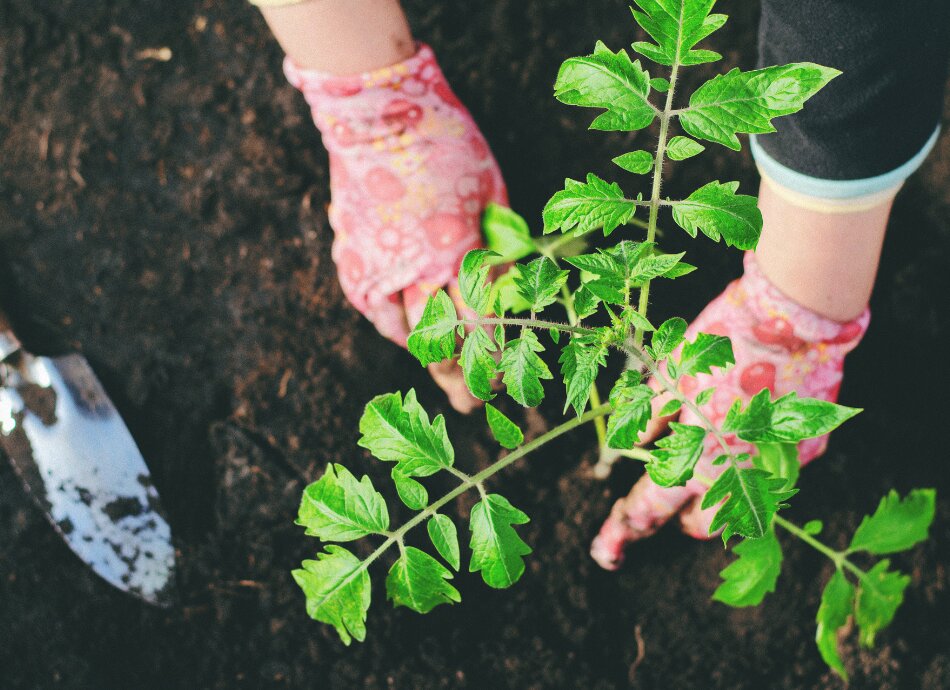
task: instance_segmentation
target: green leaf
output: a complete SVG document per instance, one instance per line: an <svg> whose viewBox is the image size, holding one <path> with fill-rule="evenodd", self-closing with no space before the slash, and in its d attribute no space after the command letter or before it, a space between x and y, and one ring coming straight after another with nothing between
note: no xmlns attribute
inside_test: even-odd
<svg viewBox="0 0 950 690"><path fill-rule="evenodd" d="M626 271L623 265L613 252L599 250L595 253L579 255L565 258L566 262L585 272L592 274L600 278L607 278L622 284L625 278ZM620 243L617 247L629 243L625 241ZM636 244L631 242L628 244Z"/></svg>
<svg viewBox="0 0 950 690"><path fill-rule="evenodd" d="M564 411L571 405L580 416L586 408L590 395L592 385L596 379L600 368L606 364L607 348L606 344L597 338L572 336L569 344L563 348L559 360L562 375L566 386L567 396Z"/></svg>
<svg viewBox="0 0 950 690"><path fill-rule="evenodd" d="M787 506L782 502L795 494L797 490L784 490L785 480L773 478L768 472L755 468L738 468L729 466L709 489L703 498L702 509L707 509L726 499L712 521L709 534L715 533L718 529L723 528L722 538L725 544L733 534L755 539L765 536L775 514L779 509Z"/></svg>
<svg viewBox="0 0 950 690"><path fill-rule="evenodd" d="M497 494L488 494L472 508L470 520L471 537L470 546L472 553L469 572L480 572L485 583L494 588L507 588L521 577L525 569L523 557L532 552L511 525L526 524L529 520L527 515L510 504L506 498Z"/></svg>
<svg viewBox="0 0 950 690"><path fill-rule="evenodd" d="M903 593L910 581L910 577L898 571L889 571L890 563L889 559L884 559L876 564L860 581L855 600L855 620L860 629L859 640L864 647L872 647L877 633L889 625L903 600Z"/></svg>
<svg viewBox="0 0 950 690"><path fill-rule="evenodd" d="M651 87L656 91L661 93L665 93L669 90L670 86L670 81L664 78L658 77L656 78L651 78L649 82Z"/></svg>
<svg viewBox="0 0 950 690"><path fill-rule="evenodd" d="M697 155L706 149L705 147L692 139L684 136L674 136L669 142L667 146L667 156L670 160L679 161L687 159Z"/></svg>
<svg viewBox="0 0 950 690"><path fill-rule="evenodd" d="M369 535L387 532L389 525L389 514L383 496L375 490L369 477L365 476L359 481L342 465L330 463L321 478L307 487L303 494L296 523L306 528L306 534L327 541L349 541Z"/></svg>
<svg viewBox="0 0 950 690"><path fill-rule="evenodd" d="M432 542L438 552L454 570L458 571L460 567L460 550L456 527L453 521L447 516L436 513L427 521L427 531Z"/></svg>
<svg viewBox="0 0 950 690"><path fill-rule="evenodd" d="M701 427L671 422L670 427L672 433L656 442L657 449L652 452L653 459L646 464L646 471L654 482L662 487L683 486L693 475L694 469L702 453L706 430Z"/></svg>
<svg viewBox="0 0 950 690"><path fill-rule="evenodd" d="M696 397L694 401L696 405L701 407L709 402L716 390L715 386L704 389Z"/></svg>
<svg viewBox="0 0 950 690"><path fill-rule="evenodd" d="M850 408L822 400L810 398L799 398L794 391L772 402L768 389L763 389L750 400L748 406L742 411L741 402L737 400L727 414L722 429L725 433L734 433L743 440L752 442L795 443L803 439L815 437L828 433L861 411L857 408Z"/></svg>
<svg viewBox="0 0 950 690"><path fill-rule="evenodd" d="M703 333L698 333L692 342L686 342L682 349L679 363L677 368L680 376L694 376L701 373L710 374L712 366L724 369L735 363L731 343L728 337Z"/></svg>
<svg viewBox="0 0 950 690"><path fill-rule="evenodd" d="M682 261L680 261L668 271L661 276L668 279L675 279L690 274L696 270L696 266L690 264Z"/></svg>
<svg viewBox="0 0 950 690"><path fill-rule="evenodd" d="M567 262L583 271L597 276L598 280L588 280L585 284L595 294L604 293L602 298L612 303L625 304L622 293L632 287L639 286L648 281L658 277L675 277L691 272L695 267L679 268L684 253L674 254L652 254L655 244L651 242L636 242L624 240L610 249L566 258Z"/></svg>
<svg viewBox="0 0 950 690"><path fill-rule="evenodd" d="M683 319L679 317L674 317L663 322L652 336L651 347L657 360L666 358L676 349L683 340L687 329L687 322Z"/></svg>
<svg viewBox="0 0 950 690"><path fill-rule="evenodd" d="M524 437L523 433L518 426L499 410L490 404L486 404L486 415L489 426L494 437L504 448L511 449L517 448L524 441Z"/></svg>
<svg viewBox="0 0 950 690"><path fill-rule="evenodd" d="M565 179L565 189L554 194L544 207L542 214L545 234L558 230L565 232L572 231L578 236L602 228L605 236L621 225L628 223L634 216L637 202L625 198L621 189L616 183L609 183L592 173L588 173L586 183L570 179Z"/></svg>
<svg viewBox="0 0 950 690"><path fill-rule="evenodd" d="M623 371L620 376L616 381L609 395L609 401L615 405L621 404L625 399L630 399L638 397L639 393L636 389L642 383L642 376L637 370L631 369Z"/></svg>
<svg viewBox="0 0 950 690"><path fill-rule="evenodd" d="M678 399L669 399L664 405L659 412L658 417L664 417L672 415L678 412L682 406L682 401Z"/></svg>
<svg viewBox="0 0 950 690"><path fill-rule="evenodd" d="M531 305L521 296L520 292L515 280L521 274L516 266L512 266L508 271L494 281L494 287L498 296L497 311L500 314L507 312L518 314L529 310Z"/></svg>
<svg viewBox="0 0 950 690"><path fill-rule="evenodd" d="M464 379L472 395L480 400L487 401L495 397L491 386L496 374L496 362L491 353L496 351L497 347L488 334L481 327L476 327L466 335L461 351L459 362L462 369Z"/></svg>
<svg viewBox="0 0 950 690"><path fill-rule="evenodd" d="M504 206L491 202L486 206L482 219L482 228L488 249L496 253L508 261L515 261L538 251L531 236L527 222L516 212Z"/></svg>
<svg viewBox="0 0 950 690"><path fill-rule="evenodd" d="M653 168L654 158L652 154L643 150L638 150L613 158L612 161L621 168L632 173L639 174L646 174Z"/></svg>
<svg viewBox="0 0 950 690"><path fill-rule="evenodd" d="M556 98L564 104L606 109L591 124L590 129L609 131L630 131L642 129L650 125L657 115L657 110L649 102L649 75L641 66L639 60L632 62L624 49L614 53L598 40L592 55L567 59L561 66L554 86Z"/></svg>
<svg viewBox="0 0 950 690"><path fill-rule="evenodd" d="M816 643L823 660L847 682L848 676L838 650L838 631L845 626L852 611L855 593L854 588L840 570L836 570L824 589L816 618L817 624Z"/></svg>
<svg viewBox="0 0 950 690"><path fill-rule="evenodd" d="M454 354L456 343L456 328L458 324L458 318L454 303L445 291L440 289L435 295L429 298L420 320L408 337L407 348L420 362L424 366L451 358Z"/></svg>
<svg viewBox="0 0 950 690"><path fill-rule="evenodd" d="M631 282L638 287L647 281L660 277L669 278L675 278L695 270L695 266L684 270L679 268L681 259L685 253L676 254L656 254L643 258L631 273L630 278Z"/></svg>
<svg viewBox="0 0 950 690"><path fill-rule="evenodd" d="M607 429L607 445L612 448L624 450L632 448L638 440L639 433L644 431L651 416L651 401L655 393L650 387L639 383L639 376L632 378L621 378L611 392L610 399L615 409L608 418ZM627 375L634 372L623 372Z"/></svg>
<svg viewBox="0 0 950 690"><path fill-rule="evenodd" d="M929 528L933 520L935 511L935 491L931 489L915 489L903 500L894 489L884 497L873 515L864 517L851 542L849 551L862 550L876 555L891 554L909 549L918 543L927 539Z"/></svg>
<svg viewBox="0 0 950 690"><path fill-rule="evenodd" d="M823 529L823 522L820 520L811 520L803 525L802 530L807 534L814 536L820 534Z"/></svg>
<svg viewBox="0 0 950 690"><path fill-rule="evenodd" d="M391 474L392 479L394 483L399 497L406 506L414 510L420 510L426 507L428 503L428 493L423 485L394 468Z"/></svg>
<svg viewBox="0 0 950 690"><path fill-rule="evenodd" d="M444 468L452 466L454 462L454 450L446 432L443 415L436 416L430 424L428 415L417 401L415 391L411 389L405 396L404 403L399 393L380 395L369 402L360 421L361 437L357 444L367 449L380 460L397 463L396 470L409 477L422 477L429 476Z"/></svg>
<svg viewBox="0 0 950 690"><path fill-rule="evenodd" d="M795 63L783 66L774 66L746 72L736 69L707 81L692 94L688 108L679 113L680 123L685 131L695 137L718 143L735 150L741 149L736 133L766 133L776 131L771 122L773 118L798 112L806 101L841 72L837 70L810 63Z"/></svg>
<svg viewBox="0 0 950 690"><path fill-rule="evenodd" d="M797 447L796 443L760 443L756 444L759 454L753 458L753 463L758 467L771 473L774 477L786 479L785 489L790 489L796 485L800 472L800 465Z"/></svg>
<svg viewBox="0 0 950 690"><path fill-rule="evenodd" d="M772 529L760 539L745 539L734 547L732 552L739 557L719 573L723 581L714 593L712 598L725 604L736 607L756 606L761 603L767 593L774 592L777 580L781 570L782 558L782 549Z"/></svg>
<svg viewBox="0 0 950 690"><path fill-rule="evenodd" d="M621 306L626 306L626 300L623 293L623 284L609 279L597 279L586 282L584 286L600 300L606 303Z"/></svg>
<svg viewBox="0 0 950 690"><path fill-rule="evenodd" d="M547 366L537 353L542 352L544 349L534 332L524 328L520 337L507 343L498 368L504 372L503 381L511 397L523 406L530 407L536 406L543 400L544 392L541 380L554 378Z"/></svg>
<svg viewBox="0 0 950 690"><path fill-rule="evenodd" d="M634 0L642 12L631 9L636 21L657 43L639 42L633 44L633 50L660 64L670 66L675 63L688 66L720 60L722 56L713 51L693 49L696 44L721 27L728 18L724 14L709 14L716 0Z"/></svg>
<svg viewBox="0 0 950 690"><path fill-rule="evenodd" d="M345 645L349 645L354 638L358 641L364 641L366 633L365 622L371 599L371 582L365 564L346 549L336 545L328 545L325 550L317 555L317 560L304 560L301 569L292 570L292 575L306 596L306 609L309 616L315 620L332 625Z"/></svg>
<svg viewBox="0 0 950 690"><path fill-rule="evenodd" d="M654 332L656 329L648 319L632 307L629 307L623 311L623 320L630 326L648 332Z"/></svg>
<svg viewBox="0 0 950 690"><path fill-rule="evenodd" d="M755 249L762 229L762 216L757 206L757 199L752 196L735 194L740 183L713 181L696 190L685 200L673 202L672 211L674 221L692 237L696 237L698 230L714 241L719 241L720 237L729 245L745 250Z"/></svg>
<svg viewBox="0 0 950 690"><path fill-rule="evenodd" d="M493 298L491 284L486 282L491 266L487 259L498 256L495 252L484 249L475 249L466 253L460 267L458 277L460 291L464 301L472 310L481 315L486 315L492 312Z"/></svg>
<svg viewBox="0 0 950 690"><path fill-rule="evenodd" d="M600 299L585 285L576 291L573 295L574 308L578 318L581 319L587 318L596 312Z"/></svg>
<svg viewBox="0 0 950 690"><path fill-rule="evenodd" d="M459 592L446 581L452 578L452 574L433 557L414 547L406 546L400 558L392 565L386 580L387 597L394 602L394 606L405 606L424 615L440 604L460 602L461 598Z"/></svg>
<svg viewBox="0 0 950 690"><path fill-rule="evenodd" d="M529 304L531 310L537 312L555 302L562 287L566 282L569 272L558 268L557 264L546 257L540 257L525 265L517 264L518 274L515 278L515 282L523 299Z"/></svg>

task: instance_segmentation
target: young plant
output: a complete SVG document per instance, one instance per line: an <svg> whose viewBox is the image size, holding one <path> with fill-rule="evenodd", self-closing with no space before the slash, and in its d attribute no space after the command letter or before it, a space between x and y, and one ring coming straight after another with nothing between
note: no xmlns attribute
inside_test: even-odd
<svg viewBox="0 0 950 690"><path fill-rule="evenodd" d="M360 422L360 445L391 466L396 495L415 515L395 528L384 499L367 476L358 479L342 465L333 465L304 492L298 520L308 534L329 543L378 538L379 546L363 560L334 543L292 573L307 598L307 611L314 619L333 625L344 642L364 639L371 594L369 567L394 547L399 551L384 584L393 603L425 614L439 604L459 602L460 594L450 582L464 560L456 520L441 511L465 491L479 494L468 521L468 567L493 588L507 588L520 579L530 549L515 529L530 518L487 485L488 479L550 441L592 421L603 444L643 461L650 477L662 487L682 486L691 479L708 435L718 444L723 471L717 478L695 477L709 486L702 507L720 506L710 529L721 530L724 543L736 536L735 561L721 573L723 581L712 598L735 607L758 605L775 587L783 559L777 528L796 537L828 557L836 566L817 611L817 646L824 660L843 677L846 672L837 648L837 635L853 616L865 646L893 619L910 579L884 559L871 564L868 558L902 552L925 539L934 514L934 490L915 490L902 498L892 491L859 526L846 550L837 550L819 540L820 522L796 525L778 514L796 492L798 442L828 433L861 410L790 394L774 399L765 388L744 405L736 400L720 429L701 410L711 391L684 395L681 380L734 364L729 338L702 333L686 342L686 321L674 317L655 327L647 313L652 282L679 278L695 270L678 254L662 253L656 242L659 211L670 209L673 222L695 238L698 233L743 250L755 249L763 222L754 197L737 194L738 183L711 181L680 201L661 197L662 173L667 162L687 159L705 150L697 139L739 150L739 134L773 132L772 118L793 113L839 72L806 62L747 71L734 69L702 84L681 108L674 101L681 69L721 59L719 53L694 47L724 24L726 16L710 13L715 0L638 0L632 16L654 41L633 43L632 50L667 68L664 77L653 77L623 49L614 52L598 41L591 55L568 59L559 70L554 94L562 103L602 109L591 129L634 132L658 123L656 150L624 153L613 162L635 174L653 173L648 196L627 197L618 185L590 173L583 182L569 179L543 209L544 233L563 232L557 241L532 239L526 223L510 210L492 206L484 217L489 249L472 251L463 259L458 282L469 313L460 315L445 291L434 294L407 345L423 366L457 356L470 391L485 402L487 422L498 443L510 452L474 475L458 468L443 416L430 419L413 392L381 395L369 402ZM537 406L545 396L544 381L555 378L542 355L547 338L559 349L560 372L574 416L527 443L520 428L492 404L494 380L499 373L510 397L523 406ZM662 392L673 398L660 414L687 408L701 421L698 425L672 424L672 433L649 450L634 446L651 417L653 398ZM629 224L645 230L643 241L622 240L608 249L582 254L573 239L600 230L606 236ZM607 402L601 401L596 384L612 352L627 358L629 368L613 382ZM458 486L434 500L420 480L439 473L453 477ZM520 259L537 252L542 255L489 282L491 265ZM411 531L423 525L436 555L407 541ZM755 456L734 451L727 435L756 445ZM567 311L567 323L540 315L557 303ZM675 125L687 134L670 137Z"/></svg>

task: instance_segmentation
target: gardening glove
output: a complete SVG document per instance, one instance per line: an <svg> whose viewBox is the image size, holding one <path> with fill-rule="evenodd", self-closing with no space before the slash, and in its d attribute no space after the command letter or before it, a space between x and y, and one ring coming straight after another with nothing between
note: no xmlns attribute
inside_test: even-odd
<svg viewBox="0 0 950 690"><path fill-rule="evenodd" d="M329 154L331 201L328 214L335 236L332 252L341 285L350 302L375 325L379 332L404 348L410 331L421 316L428 297L444 285L462 312L463 305L457 287L457 272L466 251L482 246L481 215L489 201L507 205L507 194L499 167L470 113L452 92L429 46L420 44L416 53L403 62L356 76L338 76L302 69L287 57L283 66L289 82L304 94ZM459 411L470 411L477 402L467 392L459 367L451 361L430 366L430 372Z"/></svg>
<svg viewBox="0 0 950 690"><path fill-rule="evenodd" d="M790 300L765 278L751 252L745 253L745 273L702 311L686 332L690 340L699 332L730 337L736 364L725 371L682 378L679 390L691 398L707 388L715 387L711 399L701 409L713 424L720 427L735 399L745 402L765 387L776 397L795 391L800 395L835 402L841 385L844 356L856 347L868 326L870 315L868 308L853 321L841 323L815 313ZM718 506L702 510L700 505L707 486L693 477L684 487L661 488L644 474L627 497L618 501L591 546L591 556L604 568L614 570L621 564L625 544L652 535L677 512L684 532L696 538L710 539L709 528ZM723 451L710 433L694 474L714 480L726 467L711 464ZM802 467L826 450L828 435L801 441L797 446ZM645 444L657 436L673 417L653 420L640 440ZM735 453L753 452L753 445L726 434L725 438ZM678 416L681 423L703 426L695 414L684 408ZM660 395L654 401L654 414L670 398Z"/></svg>

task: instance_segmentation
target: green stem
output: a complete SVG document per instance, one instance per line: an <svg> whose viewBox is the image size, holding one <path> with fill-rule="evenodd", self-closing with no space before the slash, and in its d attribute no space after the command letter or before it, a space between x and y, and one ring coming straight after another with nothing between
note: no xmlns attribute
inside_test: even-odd
<svg viewBox="0 0 950 690"><path fill-rule="evenodd" d="M646 242L651 243L655 241L656 234L658 213L661 202L660 196L662 183L662 173L666 150L668 131L671 115L675 89L679 66L678 60L674 60L671 70L665 106L660 116L660 130L654 162L654 169L647 227ZM637 311L642 317L646 318L648 309L651 281L647 280L640 290ZM634 328L633 345L639 349L643 344L644 332L641 328Z"/></svg>
<svg viewBox="0 0 950 690"><path fill-rule="evenodd" d="M643 462L648 462L654 459L652 453L640 447L634 447L626 450L618 450L617 453L619 456Z"/></svg>
<svg viewBox="0 0 950 690"><path fill-rule="evenodd" d="M456 325L471 326L498 325L507 325L547 330L551 329L581 335L593 335L597 333L592 329L555 322L536 319L486 317L477 316L469 319L456 319Z"/></svg>
<svg viewBox="0 0 950 690"><path fill-rule="evenodd" d="M595 429L598 441L598 445L602 449L607 446L606 435L607 427L603 417L598 417L594 419ZM602 405L602 400L596 385L596 380L591 384L590 397L590 405L595 409Z"/></svg>
<svg viewBox="0 0 950 690"><path fill-rule="evenodd" d="M851 571L862 583L866 578L866 572L857 566L848 559L846 552L834 550L793 523L776 514L773 519L776 524L797 537L833 561L838 570L844 568Z"/></svg>
<svg viewBox="0 0 950 690"><path fill-rule="evenodd" d="M457 487L432 503L394 532L386 533L387 539L362 562L357 572L363 571L394 543L401 543L405 534L434 515L445 505L472 488L478 488L484 497L483 482L526 455L556 438L588 422L609 414L612 410L610 403L597 407L554 428L515 450L475 475L469 476Z"/></svg>

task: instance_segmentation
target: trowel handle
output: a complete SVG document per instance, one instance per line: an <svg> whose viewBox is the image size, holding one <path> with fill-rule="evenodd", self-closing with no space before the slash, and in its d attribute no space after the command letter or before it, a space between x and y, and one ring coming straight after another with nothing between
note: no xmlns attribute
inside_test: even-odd
<svg viewBox="0 0 950 690"><path fill-rule="evenodd" d="M4 360L8 357L21 349L22 345L16 336L13 332L10 322L2 308L0 308L0 361Z"/></svg>

